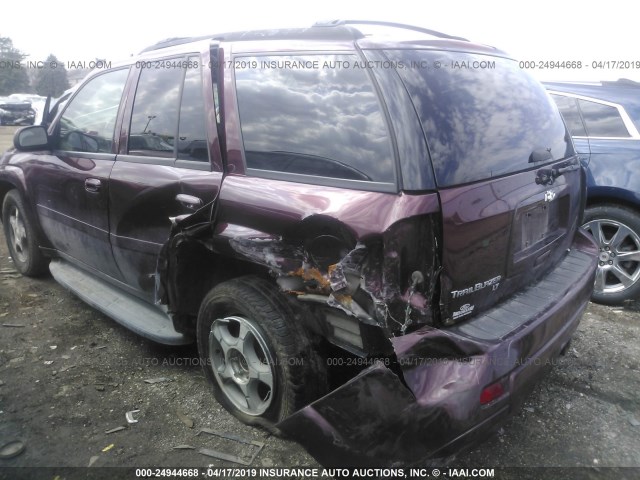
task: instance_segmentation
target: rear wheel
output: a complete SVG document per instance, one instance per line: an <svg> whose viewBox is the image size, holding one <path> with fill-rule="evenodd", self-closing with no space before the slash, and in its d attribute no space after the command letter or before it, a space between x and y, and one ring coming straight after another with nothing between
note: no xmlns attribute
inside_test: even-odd
<svg viewBox="0 0 640 480"><path fill-rule="evenodd" d="M26 276L37 276L45 272L49 261L42 253L39 248L33 220L28 215L20 195L16 189L8 192L4 200L2 210L3 226L7 243L11 257L16 268L20 273Z"/></svg>
<svg viewBox="0 0 640 480"><path fill-rule="evenodd" d="M220 284L205 297L199 312L197 330L199 355L207 378L219 403L244 423L261 425L273 430L276 424L323 394L327 385L326 369L320 357L313 347L307 334L279 290L272 283L257 277L243 277Z"/></svg>
<svg viewBox="0 0 640 480"><path fill-rule="evenodd" d="M602 205L590 208L585 213L585 223L583 227L592 234L598 245L599 251L598 266L592 299L597 302L612 305L616 305L630 299L638 299L640 292L640 219L636 213L628 209L612 205Z"/></svg>

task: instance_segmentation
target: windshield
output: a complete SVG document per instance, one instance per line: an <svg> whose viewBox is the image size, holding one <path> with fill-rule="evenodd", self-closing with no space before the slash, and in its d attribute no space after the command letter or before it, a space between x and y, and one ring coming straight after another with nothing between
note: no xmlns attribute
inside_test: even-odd
<svg viewBox="0 0 640 480"><path fill-rule="evenodd" d="M540 83L519 68L517 62L503 58L457 52L414 50L393 50L385 52L389 59L405 66L397 70L412 98L426 135L438 185L444 187L495 177L524 170L573 155L573 147L557 108Z"/></svg>

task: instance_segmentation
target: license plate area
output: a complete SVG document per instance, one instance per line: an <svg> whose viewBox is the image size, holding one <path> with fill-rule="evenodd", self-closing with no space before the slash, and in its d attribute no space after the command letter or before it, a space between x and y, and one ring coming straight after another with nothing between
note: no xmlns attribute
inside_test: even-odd
<svg viewBox="0 0 640 480"><path fill-rule="evenodd" d="M517 210L514 222L514 233L512 246L514 267L531 256L539 257L549 246L566 233L569 203L569 196L563 196L551 202L542 200L529 205L523 206Z"/></svg>
<svg viewBox="0 0 640 480"><path fill-rule="evenodd" d="M520 241L517 250L520 251L525 250L544 239L551 227L549 224L550 214L550 210L549 206L546 202L536 205L521 215L520 224Z"/></svg>

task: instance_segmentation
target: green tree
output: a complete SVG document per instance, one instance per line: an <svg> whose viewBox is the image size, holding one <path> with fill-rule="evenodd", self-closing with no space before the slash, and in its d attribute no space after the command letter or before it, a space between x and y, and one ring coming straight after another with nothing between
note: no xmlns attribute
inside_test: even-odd
<svg viewBox="0 0 640 480"><path fill-rule="evenodd" d="M0 95L8 95L13 93L26 92L30 90L29 80L26 69L22 63L21 63L27 56L13 46L12 40L8 37L0 37Z"/></svg>
<svg viewBox="0 0 640 480"><path fill-rule="evenodd" d="M44 67L38 70L35 80L35 89L37 94L44 96L58 97L66 90L70 87L66 70L63 63L58 60L55 55L50 54L44 62Z"/></svg>

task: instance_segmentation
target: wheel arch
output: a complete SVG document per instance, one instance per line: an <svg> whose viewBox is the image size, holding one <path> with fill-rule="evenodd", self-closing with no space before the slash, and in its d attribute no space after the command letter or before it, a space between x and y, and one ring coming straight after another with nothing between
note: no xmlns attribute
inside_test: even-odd
<svg viewBox="0 0 640 480"><path fill-rule="evenodd" d="M636 194L628 191L628 190L611 187L604 188L593 188L589 189L586 206L586 208L592 208L598 206L614 205L632 210L636 213L640 214L640 193Z"/></svg>
<svg viewBox="0 0 640 480"><path fill-rule="evenodd" d="M17 191L23 201L23 205L32 219L36 233L38 244L41 248L52 249L52 246L44 232L41 226L35 205L33 205L27 192L26 183L24 176L24 172L20 169L15 167L7 167L0 172L0 211L8 193L13 190ZM0 214L0 224L3 222Z"/></svg>
<svg viewBox="0 0 640 480"><path fill-rule="evenodd" d="M0 209L3 204L6 196L8 192L14 189L18 191L22 199L26 201L26 192L24 174L22 170L16 168L6 167L0 171ZM0 223L2 220L0 217ZM31 208L29 208L30 212Z"/></svg>
<svg viewBox="0 0 640 480"><path fill-rule="evenodd" d="M0 207L1 207L8 192L15 189L19 194L33 218L35 218L35 212L30 203L28 194L27 183L23 169L15 165L8 164L0 167Z"/></svg>
<svg viewBox="0 0 640 480"><path fill-rule="evenodd" d="M186 334L195 334L197 317L200 306L208 293L219 284L237 278L248 275L254 275L265 278L269 278L269 272L266 267L212 251L205 242L197 239L188 239L173 247L167 254L165 261L168 268L160 275L162 286L162 302L167 304L173 316L175 329Z"/></svg>

